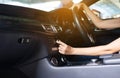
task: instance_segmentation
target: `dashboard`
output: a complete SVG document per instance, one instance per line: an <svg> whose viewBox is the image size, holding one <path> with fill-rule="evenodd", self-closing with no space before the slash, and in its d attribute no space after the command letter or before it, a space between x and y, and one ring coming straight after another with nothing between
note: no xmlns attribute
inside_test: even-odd
<svg viewBox="0 0 120 78"><path fill-rule="evenodd" d="M6 28L6 25L8 29L8 27L11 28L15 29L16 28L20 30L21 29L26 29L24 28L34 30L36 27L36 30L43 32L47 32L56 33L63 31L62 30L61 26L51 24L47 23L49 24L45 23L44 23L40 21L34 19L30 19L26 18L16 17L10 16L0 15L0 24L1 24L0 28Z"/></svg>

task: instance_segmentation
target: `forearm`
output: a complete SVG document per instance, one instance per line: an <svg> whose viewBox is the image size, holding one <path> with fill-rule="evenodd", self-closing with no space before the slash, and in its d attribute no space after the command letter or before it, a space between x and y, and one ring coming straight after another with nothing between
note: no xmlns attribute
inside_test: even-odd
<svg viewBox="0 0 120 78"><path fill-rule="evenodd" d="M96 27L104 29L109 29L120 28L120 18L113 19L107 20L103 20L96 16L85 4L83 4L83 8L86 12L86 13L88 16L96 26Z"/></svg>
<svg viewBox="0 0 120 78"><path fill-rule="evenodd" d="M74 55L83 55L96 56L100 55L111 54L113 52L111 50L104 45L102 46L93 47L85 48L72 48L74 49L73 54Z"/></svg>
<svg viewBox="0 0 120 78"><path fill-rule="evenodd" d="M101 55L110 54L120 51L120 38L117 39L110 43L106 45L98 46L94 47L82 48L73 48L73 50L72 54L79 55L89 55L94 56Z"/></svg>
<svg viewBox="0 0 120 78"><path fill-rule="evenodd" d="M102 28L99 26L99 23L103 21L102 19L101 19L92 12L88 7L88 5L87 7L84 3L83 6L83 8L86 13L88 16L92 21L98 28Z"/></svg>

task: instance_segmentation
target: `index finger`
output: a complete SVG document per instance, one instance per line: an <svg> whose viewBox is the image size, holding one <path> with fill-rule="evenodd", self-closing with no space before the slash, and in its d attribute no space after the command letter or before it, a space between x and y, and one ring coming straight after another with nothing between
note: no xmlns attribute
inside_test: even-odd
<svg viewBox="0 0 120 78"><path fill-rule="evenodd" d="M65 43L59 40L58 40L55 42L61 45L67 45Z"/></svg>

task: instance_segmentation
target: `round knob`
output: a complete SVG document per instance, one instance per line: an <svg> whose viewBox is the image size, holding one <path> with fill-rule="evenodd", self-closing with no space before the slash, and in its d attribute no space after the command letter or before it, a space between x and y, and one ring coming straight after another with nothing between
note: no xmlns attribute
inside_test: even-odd
<svg viewBox="0 0 120 78"><path fill-rule="evenodd" d="M58 61L55 57L52 57L50 61L53 65L57 66L59 62Z"/></svg>

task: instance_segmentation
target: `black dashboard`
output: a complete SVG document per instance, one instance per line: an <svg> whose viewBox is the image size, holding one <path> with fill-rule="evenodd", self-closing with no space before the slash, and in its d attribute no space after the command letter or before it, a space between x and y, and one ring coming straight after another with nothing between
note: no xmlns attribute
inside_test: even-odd
<svg viewBox="0 0 120 78"><path fill-rule="evenodd" d="M56 25L55 23L51 22L51 18L49 18L49 13L44 11L34 9L28 8L19 7L15 6L15 7L11 5L0 4L0 24L1 24L0 28L5 28L20 29L18 30L23 29L36 30L40 32L40 31L42 32L46 32L57 33L63 30L61 27L61 26Z"/></svg>
<svg viewBox="0 0 120 78"><path fill-rule="evenodd" d="M32 56L36 55L37 52L40 52L40 56L37 58L43 58L47 56L49 52L42 52L42 50L47 50L51 51L51 47L54 43L53 41L54 39L54 35L60 31L62 31L62 29L61 27L54 24L50 22L49 15L49 13L47 12L34 9L21 7L15 6L10 5L0 4L0 39L0 64L4 66L4 64L8 66L13 65L15 65L21 62L23 62L27 59L32 57ZM46 48L44 49L40 48L42 47ZM7 50L6 48L7 46Z"/></svg>

